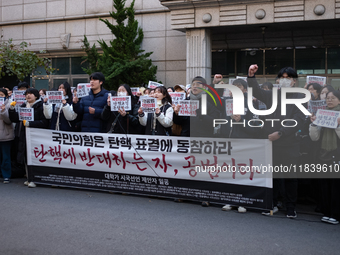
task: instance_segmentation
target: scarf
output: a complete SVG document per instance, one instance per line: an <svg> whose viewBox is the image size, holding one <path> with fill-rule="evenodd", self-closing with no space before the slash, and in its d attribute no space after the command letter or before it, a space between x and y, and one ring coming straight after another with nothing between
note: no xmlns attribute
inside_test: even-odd
<svg viewBox="0 0 340 255"><path fill-rule="evenodd" d="M205 91L204 91L200 93L196 95L195 95L190 92L190 100L200 100L203 93L204 95L205 93Z"/></svg>
<svg viewBox="0 0 340 255"><path fill-rule="evenodd" d="M337 149L337 135L334 129L326 128L324 128L322 138L321 144L321 148L326 150L327 151L332 151ZM336 111L340 111L340 105L335 106L337 107L331 108L325 108L328 110Z"/></svg>

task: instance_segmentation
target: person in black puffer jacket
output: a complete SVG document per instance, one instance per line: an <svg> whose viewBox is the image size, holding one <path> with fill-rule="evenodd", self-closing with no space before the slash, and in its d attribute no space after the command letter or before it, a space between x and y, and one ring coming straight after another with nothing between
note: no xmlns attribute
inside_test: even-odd
<svg viewBox="0 0 340 255"><path fill-rule="evenodd" d="M25 165L27 163L26 154L26 140L25 127L40 128L48 128L48 121L45 117L43 113L43 103L40 98L39 91L33 88L28 88L25 93L26 98L26 102L20 106L22 107L29 108L34 108L34 121L19 121L19 115L15 110L15 106L16 102L12 102L9 111L9 116L10 120L18 125L17 132L19 132L15 135L19 137L19 141L17 155L17 163ZM28 180L24 183L29 187L33 187L37 186L32 182L32 177L26 172Z"/></svg>

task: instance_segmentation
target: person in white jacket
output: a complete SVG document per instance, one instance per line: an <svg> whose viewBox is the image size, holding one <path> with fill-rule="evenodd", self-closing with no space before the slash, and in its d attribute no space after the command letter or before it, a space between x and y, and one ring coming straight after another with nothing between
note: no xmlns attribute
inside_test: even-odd
<svg viewBox="0 0 340 255"><path fill-rule="evenodd" d="M65 82L59 86L59 91L63 91L64 99L61 104L54 104L56 105L49 104L47 98L44 99L44 114L46 119L50 120L50 129L54 130L69 131L75 131L75 124L74 120L77 118L77 114L73 111L72 100L72 94L70 84L67 82Z"/></svg>
<svg viewBox="0 0 340 255"><path fill-rule="evenodd" d="M139 117L139 121L141 125L146 127L145 130L145 134L150 135L171 135L171 128L173 124L173 114L172 101L170 96L167 90L164 86L160 86L155 89L154 97L157 99L157 107L154 113L145 114L141 106L138 111Z"/></svg>
<svg viewBox="0 0 340 255"><path fill-rule="evenodd" d="M1 172L3 179L3 183L9 183L11 175L11 142L14 138L14 130L13 125L9 117L8 111L11 102L8 97L8 93L6 89L2 88L0 90L0 97L4 103L0 107L0 164Z"/></svg>

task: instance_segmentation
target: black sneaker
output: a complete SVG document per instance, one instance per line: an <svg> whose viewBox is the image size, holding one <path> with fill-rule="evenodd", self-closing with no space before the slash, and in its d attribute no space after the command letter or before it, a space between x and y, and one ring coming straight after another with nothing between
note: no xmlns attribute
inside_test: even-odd
<svg viewBox="0 0 340 255"><path fill-rule="evenodd" d="M292 218L292 219L297 217L297 215L296 211L295 211L292 209L291 209L287 211L287 216L288 218Z"/></svg>
<svg viewBox="0 0 340 255"><path fill-rule="evenodd" d="M9 178L4 178L4 179L3 183L6 184L8 184L10 182Z"/></svg>
<svg viewBox="0 0 340 255"><path fill-rule="evenodd" d="M262 212L262 215L271 216L271 215L277 213L279 210L277 206L274 206L272 212L272 214L271 213L270 209L269 211L266 211Z"/></svg>

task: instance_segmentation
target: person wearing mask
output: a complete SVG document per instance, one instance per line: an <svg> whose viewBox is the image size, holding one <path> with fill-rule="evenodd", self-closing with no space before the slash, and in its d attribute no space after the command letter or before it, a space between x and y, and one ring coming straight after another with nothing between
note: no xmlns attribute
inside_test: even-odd
<svg viewBox="0 0 340 255"><path fill-rule="evenodd" d="M268 119L277 119L281 121L275 121L273 125L269 122L264 124L263 131L269 140L273 142L273 166L286 166L290 167L298 164L298 161L300 153L300 144L298 139L296 139L296 133L302 128L305 116L294 104L288 104L286 107L286 115L281 115L281 93L278 93L278 102L276 110L271 114L265 117ZM289 218L296 218L297 214L295 210L297 198L297 178L291 178L287 179L277 178L274 175L273 186L273 211L275 214L278 210L278 197L283 185L285 192L286 210L287 208L286 216ZM272 106L272 92L261 89L255 77L255 73L259 70L256 64L249 67L247 80L249 87L253 87L253 96L266 104L266 105L269 110ZM290 67L285 67L279 71L278 76L281 87L294 87L298 76L295 70ZM302 98L306 95L299 93L288 93L287 98L294 99ZM286 125L291 127L284 127L280 124L283 119L293 119L295 122L286 121ZM263 212L263 214L269 215L269 212Z"/></svg>
<svg viewBox="0 0 340 255"><path fill-rule="evenodd" d="M90 75L90 79L91 89L88 96L82 97L80 100L76 95L73 99L73 106L74 112L81 116L82 116L81 128L81 132L91 132L98 133L105 132L106 127L106 123L102 120L101 115L104 107L107 103L108 91L103 88L104 83L105 79L104 75L100 72L96 72Z"/></svg>
<svg viewBox="0 0 340 255"><path fill-rule="evenodd" d="M37 186L33 182L33 178L27 170L26 147L26 140L25 127L40 128L48 128L48 122L45 117L43 113L43 103L40 98L39 91L33 88L28 88L25 93L26 101L21 107L32 108L34 109L34 121L19 121L19 116L15 109L16 102L11 102L9 110L9 117L12 122L17 123L18 129L18 134L15 134L19 137L19 141L17 155L17 163L25 165L26 171L27 180L24 184L32 188Z"/></svg>
<svg viewBox="0 0 340 255"><path fill-rule="evenodd" d="M112 112L111 109L111 101L109 96L107 100L107 104L104 108L102 114L102 119L108 122L107 132L111 133L128 134L140 134L140 126L138 116L138 112L139 106L137 103L137 98L133 95L130 87L126 84L121 84L118 89L117 96L131 96L131 110L127 111L123 108L119 109L118 111Z"/></svg>
<svg viewBox="0 0 340 255"><path fill-rule="evenodd" d="M72 122L77 118L77 114L73 111L72 102L72 94L70 84L67 82L65 82L59 86L58 91L62 91L64 98L61 104L49 104L47 98L44 98L44 102L45 102L43 106L44 112L46 119L50 120L50 129L54 130L67 131L75 131L75 122Z"/></svg>
<svg viewBox="0 0 340 255"><path fill-rule="evenodd" d="M338 125L336 129L317 126L313 122L318 118L315 116L311 116L311 124L309 130L309 134L312 140L318 142L318 163L320 164L330 166L339 165L340 161L340 118L337 119ZM340 179L336 178L329 179L320 179L321 203L321 210L324 215L321 219L321 221L332 224L339 224L340 216ZM340 91L332 91L327 93L326 99L327 105L327 110L339 112L340 110Z"/></svg>
<svg viewBox="0 0 340 255"><path fill-rule="evenodd" d="M11 142L14 138L14 131L12 123L9 117L8 111L11 102L8 97L8 93L6 89L2 88L0 90L0 96L4 101L0 108L0 164L1 172L3 179L3 183L7 184L10 182L11 174Z"/></svg>
<svg viewBox="0 0 340 255"><path fill-rule="evenodd" d="M139 117L139 121L142 126L145 126L145 134L150 135L171 135L171 127L173 123L173 115L172 100L165 87L161 86L155 89L154 97L157 99L157 107L154 113L145 114L141 106L138 111Z"/></svg>

